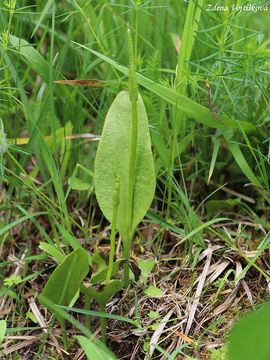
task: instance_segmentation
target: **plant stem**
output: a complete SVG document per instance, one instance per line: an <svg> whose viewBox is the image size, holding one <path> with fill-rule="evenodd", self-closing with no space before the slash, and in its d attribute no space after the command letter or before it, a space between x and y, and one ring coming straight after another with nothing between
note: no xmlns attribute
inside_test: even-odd
<svg viewBox="0 0 270 360"><path fill-rule="evenodd" d="M100 317L99 321L100 323L100 327L102 340L105 344L106 342L106 318L104 317ZM99 304L99 311L103 313L105 313L106 309L106 304L100 303Z"/></svg>
<svg viewBox="0 0 270 360"><path fill-rule="evenodd" d="M124 247L124 259L126 260L124 264L124 286L127 287L128 287L129 283L129 262L130 256L131 244L132 238L125 238L127 239L123 239Z"/></svg>
<svg viewBox="0 0 270 360"><path fill-rule="evenodd" d="M112 274L114 257L115 249L115 243L116 225L116 217L114 220L114 216L113 214L113 219L111 232L110 237L110 247L109 262L107 275L106 280L109 281L110 281Z"/></svg>
<svg viewBox="0 0 270 360"><path fill-rule="evenodd" d="M136 66L133 49L132 40L130 29L128 29L128 41L129 63L129 95L131 103L132 111L131 136L131 143L130 156L129 169L128 196L128 202L127 221L128 225L125 239L123 239L124 249L124 257L126 261L124 268L124 283L127 288L129 281L129 271L128 262L130 258L130 252L133 233L132 225L133 215L134 191L134 185L136 166L137 139L138 127L138 117L137 108L138 92L136 78Z"/></svg>
<svg viewBox="0 0 270 360"><path fill-rule="evenodd" d="M91 296L86 292L84 292L84 309L86 310L90 310L90 306ZM91 320L90 315L86 315L85 318L85 327L91 331Z"/></svg>
<svg viewBox="0 0 270 360"><path fill-rule="evenodd" d="M137 0L136 2L135 11L134 21L135 25L135 29L134 44L134 55L135 67L137 64L137 57L138 41L138 37L139 19L139 11L141 4L141 0Z"/></svg>
<svg viewBox="0 0 270 360"><path fill-rule="evenodd" d="M120 184L118 179L117 179L115 184L115 188L113 196L113 210L112 225L110 237L110 247L109 262L107 276L106 281L110 281L112 274L113 269L113 265L115 250L115 245L116 225L117 218L119 199L119 193L120 189L119 188Z"/></svg>
<svg viewBox="0 0 270 360"><path fill-rule="evenodd" d="M67 351L69 346L68 347L68 342L66 330L66 321L65 319L61 319L63 320L59 321L61 329L63 342L65 350Z"/></svg>

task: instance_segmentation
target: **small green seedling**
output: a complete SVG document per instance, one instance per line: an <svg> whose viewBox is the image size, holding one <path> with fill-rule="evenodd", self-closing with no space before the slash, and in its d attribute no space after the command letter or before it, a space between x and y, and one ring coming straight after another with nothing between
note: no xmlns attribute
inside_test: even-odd
<svg viewBox="0 0 270 360"><path fill-rule="evenodd" d="M140 276L141 280L141 283L145 285L154 267L156 262L155 259L147 259L143 260L139 259L137 263L138 267L139 268L141 272Z"/></svg>
<svg viewBox="0 0 270 360"><path fill-rule="evenodd" d="M153 199L155 190L155 174L153 157L151 149L151 144L146 111L142 98L138 93L136 80L135 65L132 42L130 32L128 30L129 57L130 61L129 78L129 92L123 91L119 93L113 102L107 114L97 151L95 165L94 181L97 200L103 213L113 226L111 242L114 247L114 226L120 234L123 240L124 256L126 261L124 267L124 277L125 287L129 282L129 263L132 239L137 226L142 219L149 208ZM109 271L108 280L111 275Z"/></svg>
<svg viewBox="0 0 270 360"><path fill-rule="evenodd" d="M55 316L59 322L63 333L63 338L65 343L65 347L67 347L67 342L65 328L66 330L66 321L58 312L54 305L69 306L74 297L80 288L83 281L89 271L88 258L87 252L82 248L77 248L62 261L53 272L43 290L39 296L39 302L50 310Z"/></svg>
<svg viewBox="0 0 270 360"><path fill-rule="evenodd" d="M112 297L118 292L123 289L123 282L120 280L111 280L111 281L107 283L98 290L97 290L92 286L90 285L89 287L83 286L82 289L83 294L84 292L85 298L85 304L87 308L89 306L88 305L92 299L95 299L99 306L99 311L104 314L106 310L106 305L110 298ZM104 317L100 317L100 326L102 338L103 341L106 342L106 318Z"/></svg>

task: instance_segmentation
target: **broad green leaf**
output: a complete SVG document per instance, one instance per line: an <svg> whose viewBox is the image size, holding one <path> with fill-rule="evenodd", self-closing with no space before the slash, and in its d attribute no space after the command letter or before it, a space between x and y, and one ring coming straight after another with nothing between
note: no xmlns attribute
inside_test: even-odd
<svg viewBox="0 0 270 360"><path fill-rule="evenodd" d="M158 298L162 297L163 293L159 288L152 286L148 287L148 288L144 290L144 294L150 297Z"/></svg>
<svg viewBox="0 0 270 360"><path fill-rule="evenodd" d="M40 303L48 307L46 299L49 299L50 302L57 305L64 305L68 306L74 297L76 293L79 289L83 281L89 270L88 261L88 255L86 251L82 248L78 248L66 257L60 265L59 264L50 277L42 292L39 297ZM49 305L49 310L53 313L55 313L55 308L50 306ZM58 319L61 321L61 318Z"/></svg>
<svg viewBox="0 0 270 360"><path fill-rule="evenodd" d="M104 347L99 346L93 341L83 336L76 336L76 338L80 344L86 355L88 360L115 360L117 359L115 355L108 349L107 349L104 344Z"/></svg>
<svg viewBox="0 0 270 360"><path fill-rule="evenodd" d="M172 89L155 82L148 78L138 73L137 72L136 77L138 83L167 101L175 106L189 117L194 119L199 122L207 126L215 128L232 129L240 129L240 127L244 130L253 132L257 130L252 124L246 121L239 121L231 118L225 115L220 115L218 119L213 119L212 114L209 109L201 105L185 96L181 94L177 93ZM110 58L81 44L74 42L75 44L84 49L95 55L106 62L111 65L116 69L126 75L130 74L129 73L129 69Z"/></svg>
<svg viewBox="0 0 270 360"><path fill-rule="evenodd" d="M269 342L270 324L270 303L268 302L255 311L250 313L245 316L240 320L238 322L233 329L229 337L229 360L238 360L242 359L249 360L266 360L270 359L270 346Z"/></svg>
<svg viewBox="0 0 270 360"><path fill-rule="evenodd" d="M112 223L113 211L113 197L115 190L116 181L120 182L119 197L119 202L117 214L116 226L120 234L125 237L130 220L125 216L128 212L128 196L129 168L131 145L132 108L128 92L122 91L115 99L110 108L106 117L100 141L97 150L95 166L95 189L98 202L103 213L108 220ZM148 121L146 111L140 95L137 103L138 117L138 124L137 147L134 186L134 199L131 232L135 229L138 224L143 218L150 206L154 196L155 186L155 177L154 164L151 149L151 144L148 126Z"/></svg>
<svg viewBox="0 0 270 360"><path fill-rule="evenodd" d="M4 320L0 320L0 345L2 344L6 331L6 321Z"/></svg>

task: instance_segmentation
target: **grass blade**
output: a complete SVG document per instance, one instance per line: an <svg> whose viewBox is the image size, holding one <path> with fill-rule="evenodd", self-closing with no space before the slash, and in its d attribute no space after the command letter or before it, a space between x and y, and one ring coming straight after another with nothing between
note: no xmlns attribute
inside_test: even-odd
<svg viewBox="0 0 270 360"><path fill-rule="evenodd" d="M209 109L199 104L185 96L175 92L173 90L155 82L148 78L138 73L136 73L137 82L141 85L148 89L175 106L182 111L188 116L205 125L211 127L225 129L223 128L239 129L239 122L242 128L246 131L256 131L256 129L251 123L244 121L239 121L231 119L224 115L219 117L218 119L214 119ZM119 64L115 61L108 57L98 52L78 43L75 42L73 43L95 55L109 64L124 74L128 76L129 71L127 67Z"/></svg>

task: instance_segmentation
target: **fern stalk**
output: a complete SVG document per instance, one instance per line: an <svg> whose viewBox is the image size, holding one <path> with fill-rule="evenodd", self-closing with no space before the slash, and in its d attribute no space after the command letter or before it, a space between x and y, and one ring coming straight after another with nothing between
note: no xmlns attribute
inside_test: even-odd
<svg viewBox="0 0 270 360"><path fill-rule="evenodd" d="M131 244L133 235L132 232L133 205L134 201L134 184L135 174L137 145L138 127L138 116L137 109L138 91L136 79L136 66L133 47L131 33L129 28L127 32L128 38L129 66L129 95L131 103L132 109L131 139L131 149L129 167L128 199L128 203L127 222L129 225L126 234L126 239L123 239L124 243L124 257L126 261L124 267L124 280L125 286L128 286L129 278L129 266L128 264L130 257Z"/></svg>

